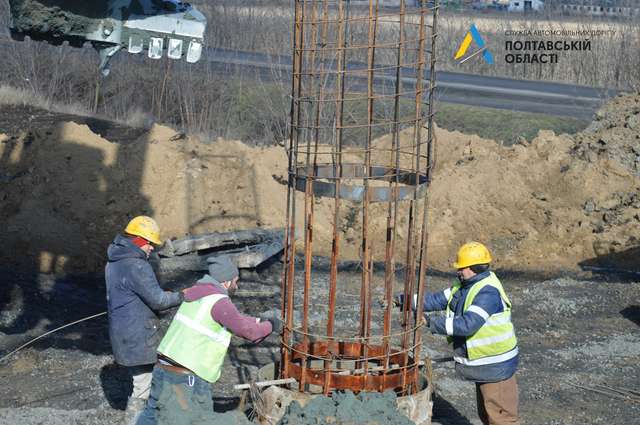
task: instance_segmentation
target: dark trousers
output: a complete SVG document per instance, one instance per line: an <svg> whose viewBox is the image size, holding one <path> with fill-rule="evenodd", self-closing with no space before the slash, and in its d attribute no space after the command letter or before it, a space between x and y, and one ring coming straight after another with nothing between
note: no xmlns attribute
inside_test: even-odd
<svg viewBox="0 0 640 425"><path fill-rule="evenodd" d="M479 417L484 425L519 425L520 421L518 415L518 389L515 375L506 380L493 383L476 383L477 406Z"/></svg>
<svg viewBox="0 0 640 425"><path fill-rule="evenodd" d="M212 423L214 414L211 388L209 383L193 374L180 374L161 368L156 365L153 372L150 395L147 404L136 425L198 425Z"/></svg>

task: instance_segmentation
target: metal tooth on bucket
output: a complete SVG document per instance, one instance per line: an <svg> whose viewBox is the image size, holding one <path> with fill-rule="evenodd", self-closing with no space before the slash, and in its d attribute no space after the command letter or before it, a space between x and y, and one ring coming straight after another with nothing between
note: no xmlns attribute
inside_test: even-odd
<svg viewBox="0 0 640 425"><path fill-rule="evenodd" d="M49 0L45 1L31 0L11 0L11 34L14 39L22 40L26 34L35 40L44 40L57 45L66 40L73 46L81 47L87 41L100 51L104 61L101 67L106 66L106 60L122 48L134 54L141 53L146 47L148 57L158 59L162 57L166 48L169 59L180 59L184 57L188 63L194 63L201 59L204 36L206 28L206 19L202 13L189 4L178 1L130 0L101 0L89 2L77 0Z"/></svg>
<svg viewBox="0 0 640 425"><path fill-rule="evenodd" d="M425 290L428 202L428 188L432 167L436 29L439 1L398 2L397 7L383 7L380 1L295 0L290 129L285 261L282 285L282 307L284 326L281 345L280 378L296 378L299 392L329 394L337 390L368 391L394 390L399 396L415 395L425 387L420 383L422 306L419 302L414 312L408 302L401 312L393 312L392 295L399 292L409 299L422 296ZM347 220L359 233L351 243L359 247L359 266L347 273L341 267L346 261L344 231ZM341 323L339 304L351 300L358 319L355 328ZM327 277L316 270L321 240L330 241ZM326 223L320 223L324 216L314 213L319 198L329 198L332 212ZM371 227L375 220L386 224L378 233Z"/></svg>

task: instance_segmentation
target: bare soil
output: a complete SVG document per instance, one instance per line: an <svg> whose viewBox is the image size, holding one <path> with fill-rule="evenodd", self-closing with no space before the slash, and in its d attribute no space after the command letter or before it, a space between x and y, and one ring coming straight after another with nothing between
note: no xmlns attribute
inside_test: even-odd
<svg viewBox="0 0 640 425"><path fill-rule="evenodd" d="M122 125L88 122L86 117L60 116L60 120L32 118L40 113L34 109L23 111L14 107L0 114L0 215L5 228L0 249L0 259L44 272L62 274L102 270L106 245L131 217L144 213L158 219L165 239L197 233L264 227L284 227L287 160L282 146L252 147L237 141L218 140L204 142L158 125L145 132L131 130ZM531 271L574 270L584 266L640 270L636 257L640 227L640 95L619 97L602 109L591 127L573 137L542 130L534 140L507 147L476 136L437 129L437 165L430 191L430 265L446 271L457 246L471 239L481 240L492 250L499 266ZM343 259L359 260L361 219L345 201L342 211L341 239ZM314 207L316 220L314 254L326 255L331 251L332 199L318 199ZM371 234L374 258L384 258L386 221L386 208L380 205L372 210ZM379 150L390 145L389 137L381 137L375 144ZM387 165L389 158L380 151L374 159L380 165ZM402 139L403 148L409 148L412 140L408 132ZM400 227L407 225L405 210L400 211Z"/></svg>

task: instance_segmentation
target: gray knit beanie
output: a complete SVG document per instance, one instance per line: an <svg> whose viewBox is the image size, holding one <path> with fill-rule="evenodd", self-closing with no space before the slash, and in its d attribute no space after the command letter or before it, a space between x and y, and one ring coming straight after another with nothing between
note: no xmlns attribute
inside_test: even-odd
<svg viewBox="0 0 640 425"><path fill-rule="evenodd" d="M228 281L230 281L239 276L239 271L237 267L231 260L228 256L224 255L226 256L210 257L207 261L208 263L209 275L221 283Z"/></svg>

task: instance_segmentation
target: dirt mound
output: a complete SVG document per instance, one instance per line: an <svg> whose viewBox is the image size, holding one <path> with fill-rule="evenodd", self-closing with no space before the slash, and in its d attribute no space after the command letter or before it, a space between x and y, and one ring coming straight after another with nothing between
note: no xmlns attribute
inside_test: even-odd
<svg viewBox="0 0 640 425"><path fill-rule="evenodd" d="M115 234L123 228L129 218L141 214L152 215L159 221L165 237L180 237L190 233L282 225L283 196L271 197L275 189L279 196L282 190L271 174L286 171L286 160L281 148L253 150L239 142L219 141L209 145L185 138L171 129L157 126L133 142L126 144L114 144L91 132L87 126L66 122L46 131L31 132L17 137L0 137L0 165L2 183L0 187L0 215L4 224L3 239L0 254L8 263L29 263L44 271L98 270L103 266L106 247Z"/></svg>
<svg viewBox="0 0 640 425"><path fill-rule="evenodd" d="M28 33L51 37L57 37L71 34L75 35L93 30L98 26L98 19L107 17L107 2L85 2L69 1L58 3L58 7L48 7L47 3L33 0L16 0L11 2L12 14L14 18L13 26L20 31Z"/></svg>
<svg viewBox="0 0 640 425"><path fill-rule="evenodd" d="M284 226L287 158L283 147L256 148L234 141L201 142L159 125L129 144L114 144L89 130L87 126L65 121L47 130L39 129L12 136L0 136L0 215L3 225L0 259L8 264L25 263L42 271L62 272L99 270L103 266L106 246L130 217L140 214L153 215L160 223L165 239L193 233ZM430 264L447 270L458 245L473 238L487 243L494 253L499 266L536 269L575 268L578 263L595 258L613 261L613 265L640 269L636 259L623 253L637 249L640 226L640 179L636 151L640 134L639 115L640 95L617 98L605 106L589 129L573 137L542 130L532 142L506 147L479 137L437 129L437 164L430 192ZM314 254L330 253L333 199L317 199L315 205ZM343 258L359 259L361 226L354 207L345 202L341 224ZM371 224L375 261L383 259L387 211L385 205L373 207ZM397 258L402 259L405 241L399 240ZM382 148L391 141L383 136L375 145ZM400 212L400 226L406 226L405 211Z"/></svg>
<svg viewBox="0 0 640 425"><path fill-rule="evenodd" d="M440 137L438 170L433 185L432 193L435 212L432 218L432 245L437 248L445 247L451 251L454 246L468 239L477 239L488 243L500 263L505 266L552 269L574 267L579 261L628 249L638 244L633 236L640 228L638 204L633 201L633 193L638 191L640 180L616 161L604 156L589 162L578 160L572 154L576 142L567 135L556 136L553 132L542 131L531 143L507 148L473 137L445 140Z"/></svg>
<svg viewBox="0 0 640 425"><path fill-rule="evenodd" d="M588 128L576 136L572 153L577 157L590 162L594 162L599 158L604 157L614 160L628 170L640 177L640 96L618 96L598 111L594 120Z"/></svg>

